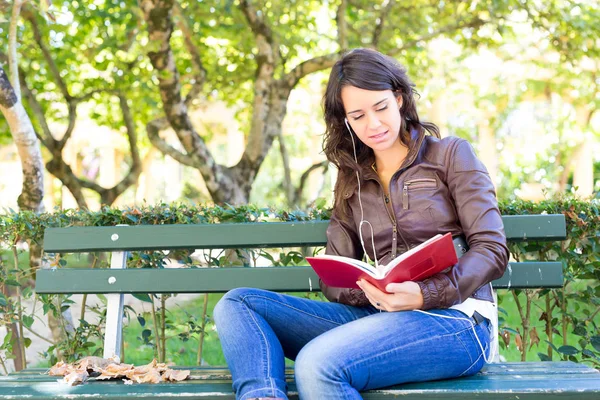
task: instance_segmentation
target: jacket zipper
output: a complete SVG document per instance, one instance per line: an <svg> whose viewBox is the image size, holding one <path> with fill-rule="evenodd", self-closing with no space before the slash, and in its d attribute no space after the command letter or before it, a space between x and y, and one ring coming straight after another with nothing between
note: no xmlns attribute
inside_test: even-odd
<svg viewBox="0 0 600 400"><path fill-rule="evenodd" d="M409 194L408 192L409 186L415 189L422 188L436 188L436 180L432 178L419 178L421 179L416 179L404 182L403 191L403 209L405 210L409 209Z"/></svg>
<svg viewBox="0 0 600 400"><path fill-rule="evenodd" d="M387 207L389 202L392 210L394 209L392 200L391 196L387 196L384 192L384 205L390 219L392 223L392 233L393 231L392 240L392 249L391 260L395 259L397 254L397 234L398 232L397 227L397 223L395 217L390 213L390 209Z"/></svg>

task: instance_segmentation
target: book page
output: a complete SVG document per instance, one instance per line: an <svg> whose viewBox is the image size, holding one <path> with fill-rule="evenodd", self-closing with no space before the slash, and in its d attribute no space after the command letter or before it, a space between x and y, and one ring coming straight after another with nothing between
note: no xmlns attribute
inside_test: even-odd
<svg viewBox="0 0 600 400"><path fill-rule="evenodd" d="M348 264L350 264L359 269L367 273L375 278L382 278L384 275L383 271L380 268L379 270L369 264L359 260L348 257L332 255L319 255L315 257L326 259L336 260Z"/></svg>

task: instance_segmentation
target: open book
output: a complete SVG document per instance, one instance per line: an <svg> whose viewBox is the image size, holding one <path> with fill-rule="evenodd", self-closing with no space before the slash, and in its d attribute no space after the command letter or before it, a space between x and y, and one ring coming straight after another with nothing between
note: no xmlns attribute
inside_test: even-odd
<svg viewBox="0 0 600 400"><path fill-rule="evenodd" d="M406 281L420 281L446 269L456 264L458 261L451 234L448 233L444 235L439 234L404 253L393 260L388 265L377 268L363 261L341 256L329 255L319 255L306 258L309 263L325 284L332 287L357 288L356 282L360 279L365 279L384 292L388 283L398 283Z"/></svg>

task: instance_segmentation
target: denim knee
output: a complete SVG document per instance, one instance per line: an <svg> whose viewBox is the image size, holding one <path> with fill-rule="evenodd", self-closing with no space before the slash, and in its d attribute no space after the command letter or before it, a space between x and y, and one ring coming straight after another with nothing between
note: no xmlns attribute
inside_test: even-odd
<svg viewBox="0 0 600 400"><path fill-rule="evenodd" d="M320 346L309 343L300 351L295 361L295 377L297 385L301 393L307 390L314 391L318 391L333 383L339 383L345 381L344 376L345 369L339 362L338 358Z"/></svg>
<svg viewBox="0 0 600 400"><path fill-rule="evenodd" d="M213 317L216 325L219 326L219 321L225 321L220 318L222 317L226 319L229 314L230 315L231 308L230 307L234 306L241 301L248 292L253 289L247 288L236 288L227 292L217 303L213 311Z"/></svg>

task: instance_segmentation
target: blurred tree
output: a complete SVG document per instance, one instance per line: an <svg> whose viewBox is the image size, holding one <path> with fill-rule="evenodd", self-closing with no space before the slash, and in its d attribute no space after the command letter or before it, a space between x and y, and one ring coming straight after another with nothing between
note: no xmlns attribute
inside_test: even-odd
<svg viewBox="0 0 600 400"><path fill-rule="evenodd" d="M555 120L554 126L559 139L554 148L551 167L559 172L557 189L561 192L566 189L570 177L573 176L573 186L579 187L581 195L591 195L594 186L593 159L591 141L600 138L599 132L593 132L592 122L594 115L600 106L600 30L600 9L596 1L585 1L554 0L544 2L525 2L522 7L535 30L543 35L530 45L538 51L538 57L522 60L538 66L540 72L539 76L528 80L529 93L524 93L522 99L541 94L546 98L551 119ZM559 110L565 103L571 106L571 110L566 116Z"/></svg>
<svg viewBox="0 0 600 400"><path fill-rule="evenodd" d="M51 26L42 22L42 17L31 7L27 7L23 13L30 29L23 31L23 46L30 55L21 65L23 71L21 84L25 98L36 121L38 137L49 153L50 159L46 164L48 171L58 178L73 195L79 207L88 208L83 192L84 188L98 193L102 204L110 205L128 188L137 182L142 166L138 148L137 127L130 106L131 79L118 79L121 74L135 66L136 56L127 53L133 44L130 36L135 30L135 19L128 18L131 14L122 15L107 8L101 12L93 12L92 3L87 7L74 2L67 8L57 9L58 18L65 20ZM78 176L67 162L63 153L79 119L78 108L87 101L92 104L92 116L98 122L120 131L125 130L130 149L130 169L114 187L106 188L83 176Z"/></svg>
<svg viewBox="0 0 600 400"><path fill-rule="evenodd" d="M8 44L8 59L10 79L0 64L0 111L4 116L17 149L21 163L22 171L22 191L18 198L18 204L21 210L28 210L38 213L44 212L43 198L44 194L43 164L40 146L30 119L21 101L21 93L19 81L17 31L17 26L20 20L21 8L27 0L14 0L11 10ZM26 367L27 363L23 345L17 345L26 341L21 324L18 330L16 321L11 321L8 325L13 350L15 370L20 370ZM30 264L33 269L41 265L41 247L37 244L30 241ZM0 11L9 11L9 4L4 1L0 1ZM1 284L3 294L8 295L9 285ZM22 312L20 302L15 308L19 314ZM20 353L18 349L23 349Z"/></svg>
<svg viewBox="0 0 600 400"><path fill-rule="evenodd" d="M401 57L418 74L435 61L428 58L424 44L431 39L444 35L476 48L483 41L476 38L479 29L498 30L504 23L503 17L512 11L518 2L487 1L455 4L424 1L407 3L390 0L379 2L356 0L344 0L328 3L313 1L279 1L265 2L241 0L206 4L202 2L144 0L140 2L148 30L148 55L157 74L165 117L149 122L147 129L151 141L163 152L200 171L214 202L247 203L251 187L274 139L278 137L285 171L284 180L288 201L292 204L296 198L289 171L288 152L281 138L281 127L287 111L287 101L291 91L303 77L314 72L330 68L344 49L356 47L372 47L391 55ZM187 65L186 71L197 71L189 92L194 95L202 91L192 89L206 82L211 90L218 90L223 97L235 101L244 100L252 105L245 150L239 162L230 168L217 162L192 124L188 109L190 96L181 94L185 81L180 74L178 65ZM159 132L169 127L174 130L183 150L176 150L159 136Z"/></svg>

